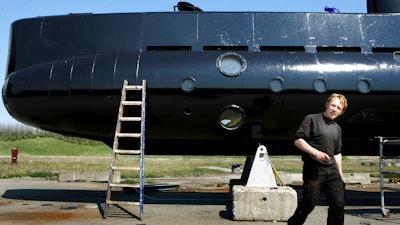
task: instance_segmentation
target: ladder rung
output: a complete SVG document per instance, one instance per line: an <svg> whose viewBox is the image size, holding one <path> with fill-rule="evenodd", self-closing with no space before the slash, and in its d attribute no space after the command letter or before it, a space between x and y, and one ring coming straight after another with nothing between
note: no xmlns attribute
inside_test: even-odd
<svg viewBox="0 0 400 225"><path fill-rule="evenodd" d="M140 188L140 185L138 184L128 184L114 183L110 183L110 186L115 187L131 188Z"/></svg>
<svg viewBox="0 0 400 225"><path fill-rule="evenodd" d="M138 138L142 135L139 133L117 133L117 136L120 137L127 137Z"/></svg>
<svg viewBox="0 0 400 225"><path fill-rule="evenodd" d="M138 106L142 105L142 102L140 101L122 101L122 104L125 105L134 106Z"/></svg>
<svg viewBox="0 0 400 225"><path fill-rule="evenodd" d="M139 202L135 202L121 201L108 200L107 203L108 204L118 204L123 205L123 204L127 205L131 205L135 206L140 204Z"/></svg>
<svg viewBox="0 0 400 225"><path fill-rule="evenodd" d="M123 121L141 121L141 117L121 117L120 120Z"/></svg>
<svg viewBox="0 0 400 225"><path fill-rule="evenodd" d="M143 86L139 85L127 85L126 87L125 85L125 90L142 90L143 88Z"/></svg>
<svg viewBox="0 0 400 225"><path fill-rule="evenodd" d="M124 167L112 166L112 169L115 170L127 170L134 171L138 171L141 169L138 167Z"/></svg>
<svg viewBox="0 0 400 225"><path fill-rule="evenodd" d="M123 154L139 155L141 151L139 150L126 150L120 149L116 149L115 148L114 153Z"/></svg>

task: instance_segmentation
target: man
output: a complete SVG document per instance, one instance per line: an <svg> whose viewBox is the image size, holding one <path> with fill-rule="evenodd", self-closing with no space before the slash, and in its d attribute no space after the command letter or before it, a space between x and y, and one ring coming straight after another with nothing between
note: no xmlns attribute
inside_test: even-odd
<svg viewBox="0 0 400 225"><path fill-rule="evenodd" d="M326 108L323 113L313 114L306 116L296 133L294 145L302 151L303 169L303 199L299 204L293 216L289 219L288 224L291 225L303 224L318 202L320 198L321 193L325 192L326 199L329 207L328 212L327 225L339 225L344 224L344 207L345 203L344 196L344 187L342 167L341 140L341 128L334 120L346 110L347 106L347 99L343 95L334 93L326 100Z"/></svg>

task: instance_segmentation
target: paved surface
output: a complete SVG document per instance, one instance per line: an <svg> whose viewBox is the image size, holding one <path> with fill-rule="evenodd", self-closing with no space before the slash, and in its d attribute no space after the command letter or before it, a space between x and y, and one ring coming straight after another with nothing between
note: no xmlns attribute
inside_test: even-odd
<svg viewBox="0 0 400 225"><path fill-rule="evenodd" d="M0 180L0 224L125 224L148 225L159 224L191 224L196 225L219 224L223 225L230 224L256 225L261 224L287 224L283 222L241 221L233 221L230 209L230 195L226 183L229 183L229 177L202 177L181 179L157 180L163 183L179 185L178 191L161 191L147 188L145 201L144 216L143 221L137 220L138 211L137 206L124 208L115 206L111 208L107 219L102 219L102 207L104 206L106 183L93 183L61 182L32 179L10 179ZM380 202L379 183L370 185L357 185L347 186L347 205L345 211L345 223L352 225L379 225L400 224L400 192L385 192L385 200L386 208L391 210L390 218L383 218L380 208ZM327 211L323 198L320 203L306 221L305 225L325 224ZM133 194L125 192L120 197L125 198ZM400 184L390 184L391 186L399 188ZM292 186L298 191L300 186ZM300 198L302 193L298 192Z"/></svg>

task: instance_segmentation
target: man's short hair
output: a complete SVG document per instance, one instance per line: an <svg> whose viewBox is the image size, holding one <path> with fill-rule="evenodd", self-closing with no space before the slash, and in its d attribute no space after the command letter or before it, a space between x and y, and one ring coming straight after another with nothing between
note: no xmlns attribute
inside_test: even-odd
<svg viewBox="0 0 400 225"><path fill-rule="evenodd" d="M332 93L334 94L331 94L329 98L327 99L326 103L330 103L333 98L338 98L343 107L343 113L346 110L348 105L346 97L344 95L336 93Z"/></svg>

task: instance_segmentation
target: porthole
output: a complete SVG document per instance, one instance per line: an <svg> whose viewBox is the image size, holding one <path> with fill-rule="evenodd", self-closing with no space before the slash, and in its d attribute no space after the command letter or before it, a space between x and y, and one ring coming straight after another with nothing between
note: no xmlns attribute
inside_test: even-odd
<svg viewBox="0 0 400 225"><path fill-rule="evenodd" d="M219 123L221 127L227 130L235 130L241 127L244 122L245 115L243 109L236 105L230 105L223 108L219 117Z"/></svg>
<svg viewBox="0 0 400 225"><path fill-rule="evenodd" d="M190 116L192 113L192 109L189 107L185 107L184 109L184 113L186 116Z"/></svg>
<svg viewBox="0 0 400 225"><path fill-rule="evenodd" d="M324 78L318 78L313 81L313 87L315 91L319 93L323 93L326 92L327 88L327 84Z"/></svg>
<svg viewBox="0 0 400 225"><path fill-rule="evenodd" d="M230 52L223 54L217 58L216 62L216 66L221 73L226 76L232 77L237 76L243 72L247 67L247 64L245 59L240 55L236 53Z"/></svg>
<svg viewBox="0 0 400 225"><path fill-rule="evenodd" d="M272 91L276 93L281 92L283 89L283 79L281 77L277 77L272 79L269 81L269 86L271 90Z"/></svg>
<svg viewBox="0 0 400 225"><path fill-rule="evenodd" d="M364 78L362 78L358 80L357 84L357 88L359 92L364 94L369 93L371 89L371 85L369 80Z"/></svg>
<svg viewBox="0 0 400 225"><path fill-rule="evenodd" d="M186 78L182 80L180 86L181 84L181 89L185 92L190 92L194 90L195 88L195 79L191 77L190 78Z"/></svg>
<svg viewBox="0 0 400 225"><path fill-rule="evenodd" d="M398 62L400 62L400 51L397 51L393 52L393 59Z"/></svg>

